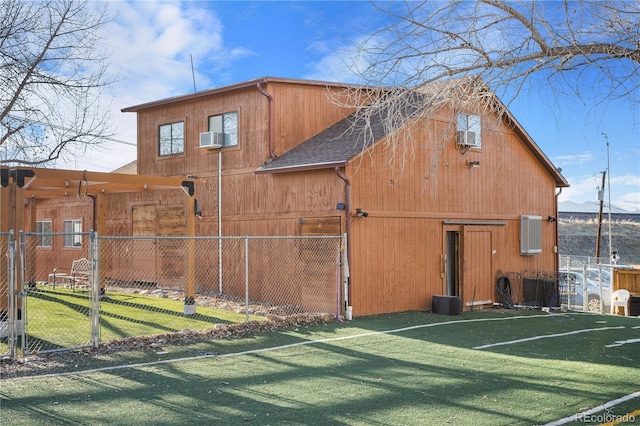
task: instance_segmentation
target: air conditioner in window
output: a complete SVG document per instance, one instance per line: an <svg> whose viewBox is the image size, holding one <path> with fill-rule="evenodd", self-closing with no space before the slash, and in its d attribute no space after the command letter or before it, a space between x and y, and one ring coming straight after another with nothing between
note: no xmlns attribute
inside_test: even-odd
<svg viewBox="0 0 640 426"><path fill-rule="evenodd" d="M200 133L199 146L200 148L217 149L222 148L223 144L223 133L213 132L204 132Z"/></svg>
<svg viewBox="0 0 640 426"><path fill-rule="evenodd" d="M458 145L465 147L479 147L480 142L478 136L477 138L476 132L468 131L458 131Z"/></svg>

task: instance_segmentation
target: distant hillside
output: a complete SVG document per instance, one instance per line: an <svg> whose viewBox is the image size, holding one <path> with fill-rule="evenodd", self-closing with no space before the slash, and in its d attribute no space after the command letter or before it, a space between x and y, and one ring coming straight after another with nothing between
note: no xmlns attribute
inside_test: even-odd
<svg viewBox="0 0 640 426"><path fill-rule="evenodd" d="M595 201L587 201L582 203L578 203L573 201L560 201L558 207L558 211L563 212L574 212L597 213L600 207L600 202L593 200ZM617 206L612 204L611 209L612 213L633 213L640 214L640 208L633 209L636 211L629 211ZM608 204L605 203L604 207L604 211L608 213Z"/></svg>
<svg viewBox="0 0 640 426"><path fill-rule="evenodd" d="M595 256L597 228L598 226L597 213L572 213L560 212L558 222L559 244L559 253L563 255L586 256ZM629 214L611 213L611 237L613 250L617 251L620 257L618 263L630 265L640 265L640 214ZM604 214L601 231L600 252L602 257L609 257L609 229L608 214Z"/></svg>

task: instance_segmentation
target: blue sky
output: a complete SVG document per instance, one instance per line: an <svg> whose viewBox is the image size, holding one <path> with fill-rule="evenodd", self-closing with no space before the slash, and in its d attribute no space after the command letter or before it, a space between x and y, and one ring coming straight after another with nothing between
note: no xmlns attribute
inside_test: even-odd
<svg viewBox="0 0 640 426"><path fill-rule="evenodd" d="M376 13L368 1L325 2L321 1L291 2L205 2L112 1L105 4L110 13L118 13L104 35L105 49L111 52L110 71L121 79L105 94L111 101L111 118L117 141L107 141L101 149L83 153L76 161L56 166L101 171L110 171L135 159L136 124L134 113L120 113L121 108L150 101L194 92L191 63L193 57L197 90L203 90L266 76L347 82L355 81L345 64L351 56L351 47L381 25L384 17ZM607 167L606 133L609 143L611 201L613 206L640 213L640 95L635 93L635 104L624 98L594 105L586 95L587 104L571 97L559 97L550 92L543 83L533 86L508 105L511 112L556 166L561 168L572 187L564 189L559 198L561 202L596 203L596 188L601 184L601 174Z"/></svg>

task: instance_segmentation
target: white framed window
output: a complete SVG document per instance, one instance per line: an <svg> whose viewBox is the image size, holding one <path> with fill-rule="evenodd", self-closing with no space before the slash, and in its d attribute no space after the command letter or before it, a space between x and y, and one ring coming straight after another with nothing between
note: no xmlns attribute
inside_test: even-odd
<svg viewBox="0 0 640 426"><path fill-rule="evenodd" d="M458 145L464 147L481 148L482 137L481 136L482 131L481 118L479 116L462 113L457 113L457 127Z"/></svg>
<svg viewBox="0 0 640 426"><path fill-rule="evenodd" d="M184 121L174 122L175 123L164 124L159 126L159 155L162 156L180 154L184 152Z"/></svg>
<svg viewBox="0 0 640 426"><path fill-rule="evenodd" d="M37 247L45 247L50 248L52 244L52 235L45 235L52 233L52 224L51 220L44 220L42 221L36 221L36 233L41 234L37 236L37 244L36 242Z"/></svg>
<svg viewBox="0 0 640 426"><path fill-rule="evenodd" d="M226 113L209 117L209 127L208 131L223 134L222 147L238 146L238 112L236 111Z"/></svg>
<svg viewBox="0 0 640 426"><path fill-rule="evenodd" d="M74 219L72 220L64 220L64 247L82 247L82 220L78 219Z"/></svg>

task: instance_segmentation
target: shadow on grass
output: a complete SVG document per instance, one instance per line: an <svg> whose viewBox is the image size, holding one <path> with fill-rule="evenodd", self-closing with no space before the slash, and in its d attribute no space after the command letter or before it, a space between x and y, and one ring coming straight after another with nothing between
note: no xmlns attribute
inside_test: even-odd
<svg viewBox="0 0 640 426"><path fill-rule="evenodd" d="M102 335L108 339L141 336L177 332L187 329L200 330L211 328L216 324L230 324L235 322L221 316L198 314L186 316L181 312L165 308L119 300L115 297L105 297L101 300L100 319L100 326L104 331ZM32 302L27 312L27 322L30 317L33 324L38 324L36 329L27 330L29 339L29 350L37 352L65 347L65 343L57 345L51 341L68 341L68 347L78 347L71 335L75 336L79 325L90 327L89 293L85 292L75 292L71 293L40 289L28 292L28 298L40 300L36 308ZM71 312L62 313L58 307L64 307Z"/></svg>
<svg viewBox="0 0 640 426"><path fill-rule="evenodd" d="M531 366L518 357L500 358L494 354L434 344L424 335L409 339L384 336L369 338L357 343L347 341L315 344L303 351L293 350L258 353L235 357L158 365L147 368L125 368L100 375L85 375L69 378L69 386L60 387L53 396L44 390L21 393L2 390L4 412L10 420L21 415L42 423L53 421L96 423L132 423L137 419L163 419L163 424L183 424L195 421L201 424L357 424L541 424L575 412L584 405L618 397L621 390L634 386L629 376L622 383L617 376L585 375L579 366L568 363L543 377L539 376L536 365Z"/></svg>
<svg viewBox="0 0 640 426"><path fill-rule="evenodd" d="M107 296L101 297L101 316L106 316L122 320L140 323L163 330L171 330L171 328L164 327L159 323L167 320L159 318L158 322L145 322L135 319L133 314L121 314L107 311L108 308L102 305L119 306L123 308L129 308L148 312L150 314L157 315L162 318L166 316L200 321L212 324L230 324L235 322L218 316L211 316L198 313L187 316L182 312L169 309L156 307L139 303L128 302ZM70 302L68 299L74 298L83 300L89 303L89 294L73 293L63 293L47 290L29 291L28 296L44 300L62 304L81 314L87 315L90 307L79 304Z"/></svg>
<svg viewBox="0 0 640 426"><path fill-rule="evenodd" d="M108 304L147 311L155 314L182 318L186 318L185 314L182 312L164 308L160 308L138 303L129 302L112 298L108 296L103 296L101 300L101 304ZM197 320L214 324L222 323L229 324L234 321L222 319L221 317L205 315L198 313L192 315L188 315L189 319ZM106 316L117 317L120 319L127 319L120 315L107 312L103 309L101 314Z"/></svg>

